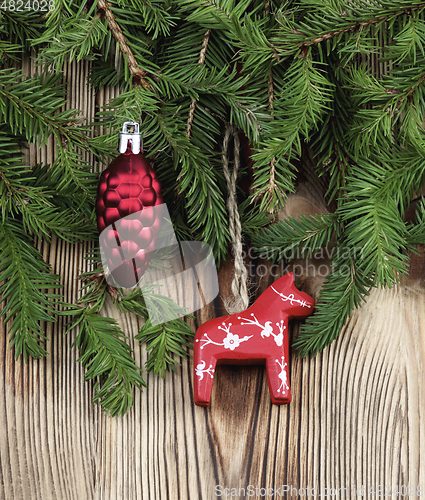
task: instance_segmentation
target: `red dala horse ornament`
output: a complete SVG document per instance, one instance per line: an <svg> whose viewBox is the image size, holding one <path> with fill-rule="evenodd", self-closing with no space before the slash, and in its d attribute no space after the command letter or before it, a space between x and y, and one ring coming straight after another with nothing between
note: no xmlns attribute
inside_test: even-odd
<svg viewBox="0 0 425 500"><path fill-rule="evenodd" d="M243 365L265 363L269 389L273 404L285 404L291 401L288 364L289 353L288 336L288 320L294 318L305 318L313 312L315 301L310 296L295 287L293 273L289 273L280 278L267 288L251 307L240 313L213 319L203 324L196 332L194 348L194 403L200 406L209 406L216 364L239 364Z"/></svg>

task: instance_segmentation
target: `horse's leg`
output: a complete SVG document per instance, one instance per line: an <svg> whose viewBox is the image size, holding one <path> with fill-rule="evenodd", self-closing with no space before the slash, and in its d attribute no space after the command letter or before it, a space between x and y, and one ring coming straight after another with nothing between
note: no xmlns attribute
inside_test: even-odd
<svg viewBox="0 0 425 500"><path fill-rule="evenodd" d="M266 361L266 369L268 384L272 402L274 404L286 404L291 402L291 393L289 383L289 372L287 362L284 357L281 355L269 356Z"/></svg>
<svg viewBox="0 0 425 500"><path fill-rule="evenodd" d="M200 350L198 346L195 343L194 362L194 394L195 404L199 406L208 406L210 401L217 359L212 353L208 356L206 352Z"/></svg>

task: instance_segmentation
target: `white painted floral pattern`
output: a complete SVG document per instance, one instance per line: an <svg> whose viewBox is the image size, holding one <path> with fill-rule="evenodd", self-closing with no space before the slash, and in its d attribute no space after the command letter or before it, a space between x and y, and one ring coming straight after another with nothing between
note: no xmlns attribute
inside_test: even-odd
<svg viewBox="0 0 425 500"><path fill-rule="evenodd" d="M221 326L218 327L218 329L225 331L227 335L223 338L223 342L219 343L214 341L209 337L207 333L204 333L202 339L197 339L196 342L204 342L199 349L203 349L206 345L211 344L222 346L226 349L233 350L239 347L240 343L248 340L254 336L245 336L241 338L237 334L233 334L229 331L233 323L226 324L224 321Z"/></svg>
<svg viewBox="0 0 425 500"><path fill-rule="evenodd" d="M238 315L238 319L244 321L241 321L241 325L253 325L257 326L262 329L261 334L262 338L267 338L271 335L273 336L276 344L279 347L283 345L283 331L287 328L284 325L284 320L281 320L281 322L275 325L279 328L279 333L275 335L272 325L272 321L265 321L264 325L259 322L254 313L250 313L252 318L245 318Z"/></svg>
<svg viewBox="0 0 425 500"><path fill-rule="evenodd" d="M289 390L289 386L287 382L287 374L285 368L287 367L287 363L284 362L285 360L284 356L281 357L281 362L277 359L275 360L278 364L281 369L281 371L278 375L279 379L281 380L281 384L277 392L284 392Z"/></svg>
<svg viewBox="0 0 425 500"><path fill-rule="evenodd" d="M304 300L295 299L295 298L294 294L292 294L286 295L282 293L277 291L273 286L271 286L272 290L281 297L281 298L284 302L289 301L292 306L294 303L298 303L301 307L304 307L311 308L311 306L307 304Z"/></svg>
<svg viewBox="0 0 425 500"><path fill-rule="evenodd" d="M273 332L275 342L278 347L279 345L279 347L283 345L283 332L286 328L283 323L285 322L282 319L281 322L276 324L279 330L279 334L274 334Z"/></svg>
<svg viewBox="0 0 425 500"><path fill-rule="evenodd" d="M235 335L229 332L225 338L223 339L224 345L225 348L233 351L235 348L239 347L241 340L240 340L238 335L236 333Z"/></svg>
<svg viewBox="0 0 425 500"><path fill-rule="evenodd" d="M254 319L247 318L243 318L240 316L238 316L238 319L246 321L244 322L241 321L241 325L254 325L259 327L262 329L261 334L262 338L267 337L271 336L270 335L273 331L272 322L267 320L263 326L257 319L254 313L251 313L251 317Z"/></svg>
<svg viewBox="0 0 425 500"><path fill-rule="evenodd" d="M204 376L204 373L208 373L212 379L214 376L214 369L212 365L210 363L210 366L206 369L205 370L206 365L205 361L203 361L197 365L195 371L196 375L200 377L200 380L202 380Z"/></svg>

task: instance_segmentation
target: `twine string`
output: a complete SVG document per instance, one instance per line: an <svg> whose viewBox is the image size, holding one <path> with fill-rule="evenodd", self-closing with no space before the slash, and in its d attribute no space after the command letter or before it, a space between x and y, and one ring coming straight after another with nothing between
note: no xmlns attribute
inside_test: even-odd
<svg viewBox="0 0 425 500"><path fill-rule="evenodd" d="M242 231L237 201L236 190L236 185L238 172L240 165L240 144L238 132L234 125L227 123L225 131L222 154L223 171L228 190L228 194L227 205L229 213L229 230L231 238L234 258L234 276L231 287L233 298L224 300L224 304L228 313L231 314L245 310L249 306L248 283L248 272L243 260L242 243ZM229 166L229 145L232 135L234 146L234 167L232 173L230 173Z"/></svg>

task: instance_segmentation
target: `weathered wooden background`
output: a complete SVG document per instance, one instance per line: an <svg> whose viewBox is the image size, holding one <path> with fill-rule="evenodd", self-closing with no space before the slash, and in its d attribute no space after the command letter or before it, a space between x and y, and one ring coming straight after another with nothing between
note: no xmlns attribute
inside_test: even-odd
<svg viewBox="0 0 425 500"><path fill-rule="evenodd" d="M47 326L49 357L24 365L23 360L14 361L4 333L0 343L0 499L79 499L177 499L212 500L221 492L223 498L293 498L315 498L326 491L333 498L358 498L363 490L363 498L378 498L368 491L373 488L390 498L396 498L396 487L403 496L416 498L425 493L425 315L424 254L416 259L410 277L393 290L375 290L364 307L351 318L339 340L314 359L301 360L292 355L290 366L293 401L289 406L276 407L270 403L264 367L218 367L210 408L194 407L192 392L192 358L164 379L147 375L147 390L136 395L134 408L124 418L108 419L91 403L92 391L77 360L77 353L71 346L76 333L65 334L63 321ZM84 245L70 245L54 240L51 245L40 244L44 257L63 278L67 301L76 301L78 288L77 275L86 268L83 258L87 249ZM86 117L93 118L96 107L108 101L112 95L108 89L95 95L86 87L87 63L68 66L65 76L69 84L69 107L81 109ZM321 201L307 175L300 185L298 198L292 198L286 208L287 213L308 212ZM131 315L120 315L110 306L104 313L117 318L130 339L138 364L146 361L145 349L133 340L141 325ZM30 147L29 158L32 164L41 161L51 162L54 146L50 143L44 148ZM222 312L217 301L197 314L196 325ZM232 272L230 263L220 271L221 292L227 295ZM307 292L316 293L321 280L305 277L297 282ZM266 275L259 283L258 294L274 279ZM24 67L29 75L35 70L28 60Z"/></svg>

